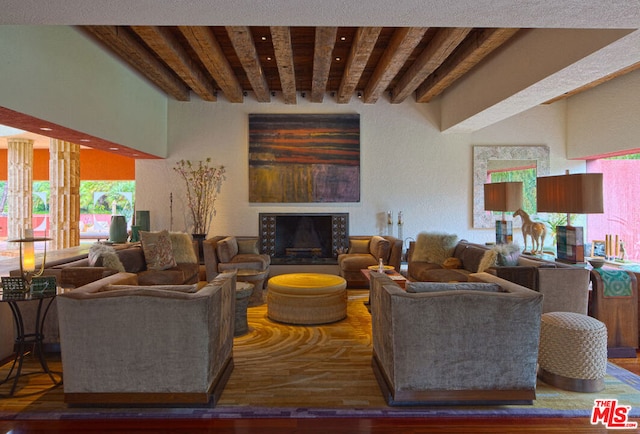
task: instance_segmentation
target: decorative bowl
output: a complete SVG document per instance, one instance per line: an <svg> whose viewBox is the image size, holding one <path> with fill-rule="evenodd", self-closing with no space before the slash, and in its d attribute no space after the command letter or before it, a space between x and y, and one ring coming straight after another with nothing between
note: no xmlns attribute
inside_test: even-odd
<svg viewBox="0 0 640 434"><path fill-rule="evenodd" d="M593 268L599 268L603 266L605 262L605 260L601 258L592 258L587 261L592 265Z"/></svg>
<svg viewBox="0 0 640 434"><path fill-rule="evenodd" d="M384 265L383 267L385 271L390 271L394 270L394 266L388 265ZM373 271L377 271L379 269L379 265L371 265L373 266L368 266L368 269Z"/></svg>

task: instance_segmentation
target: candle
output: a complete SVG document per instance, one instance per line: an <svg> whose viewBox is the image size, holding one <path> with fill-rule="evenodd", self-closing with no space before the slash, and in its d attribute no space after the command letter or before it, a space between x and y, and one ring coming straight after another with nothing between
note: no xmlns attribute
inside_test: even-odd
<svg viewBox="0 0 640 434"><path fill-rule="evenodd" d="M35 261L34 242L24 242L23 244L22 267L24 272L33 272L35 269ZM33 239L33 229L24 229L24 239Z"/></svg>

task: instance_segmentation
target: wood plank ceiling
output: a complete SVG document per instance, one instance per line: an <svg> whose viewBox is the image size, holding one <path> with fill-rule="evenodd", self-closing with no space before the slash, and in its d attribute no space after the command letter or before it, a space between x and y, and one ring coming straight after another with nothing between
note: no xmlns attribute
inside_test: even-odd
<svg viewBox="0 0 640 434"><path fill-rule="evenodd" d="M337 103L348 103L354 96L372 105L384 95L393 103L401 103L413 94L418 102L429 102L517 33L518 29L457 28L331 27L256 27L237 26L217 27L192 26L81 26L81 28L138 71L170 97L180 101L188 101L192 92L205 101L215 101L221 96L231 102L240 103L250 94L259 102L267 103L279 97L287 104L296 104L299 98L307 98L313 102L323 102L324 98L333 97Z"/></svg>

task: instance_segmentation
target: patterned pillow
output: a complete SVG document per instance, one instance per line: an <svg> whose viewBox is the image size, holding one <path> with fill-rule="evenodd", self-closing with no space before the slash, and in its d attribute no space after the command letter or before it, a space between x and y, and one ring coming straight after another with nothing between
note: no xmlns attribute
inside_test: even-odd
<svg viewBox="0 0 640 434"><path fill-rule="evenodd" d="M175 267L177 265L173 255L172 245L168 230L164 230L159 232L148 232L140 231L142 245L147 267L150 270L163 270Z"/></svg>

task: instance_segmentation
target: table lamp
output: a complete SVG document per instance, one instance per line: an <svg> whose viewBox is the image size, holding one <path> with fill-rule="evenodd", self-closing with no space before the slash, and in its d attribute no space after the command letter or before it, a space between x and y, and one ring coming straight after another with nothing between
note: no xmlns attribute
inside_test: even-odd
<svg viewBox="0 0 640 434"><path fill-rule="evenodd" d="M584 243L583 228L571 226L570 214L603 213L603 173L571 174L567 171L565 175L542 177L537 178L537 212L544 212L567 213L567 226L556 226L557 242L557 259L564 262L573 263L584 262Z"/></svg>
<svg viewBox="0 0 640 434"><path fill-rule="evenodd" d="M16 242L20 244L20 248L19 252L20 258L20 278L22 281L22 289L26 291L30 290L32 281L34 277L38 277L43 275L46 258L46 244L45 242L44 255L40 269L36 272L34 242L46 241L50 238L40 237L34 237L33 233L33 229L25 229L22 238L9 240L7 242Z"/></svg>
<svg viewBox="0 0 640 434"><path fill-rule="evenodd" d="M501 182L499 183L492 183L484 184L484 209L490 211L502 211L502 219L496 221L496 244L502 244L511 243L513 240L512 221L506 221L505 216L505 212L514 212L522 206L523 194L523 182Z"/></svg>

